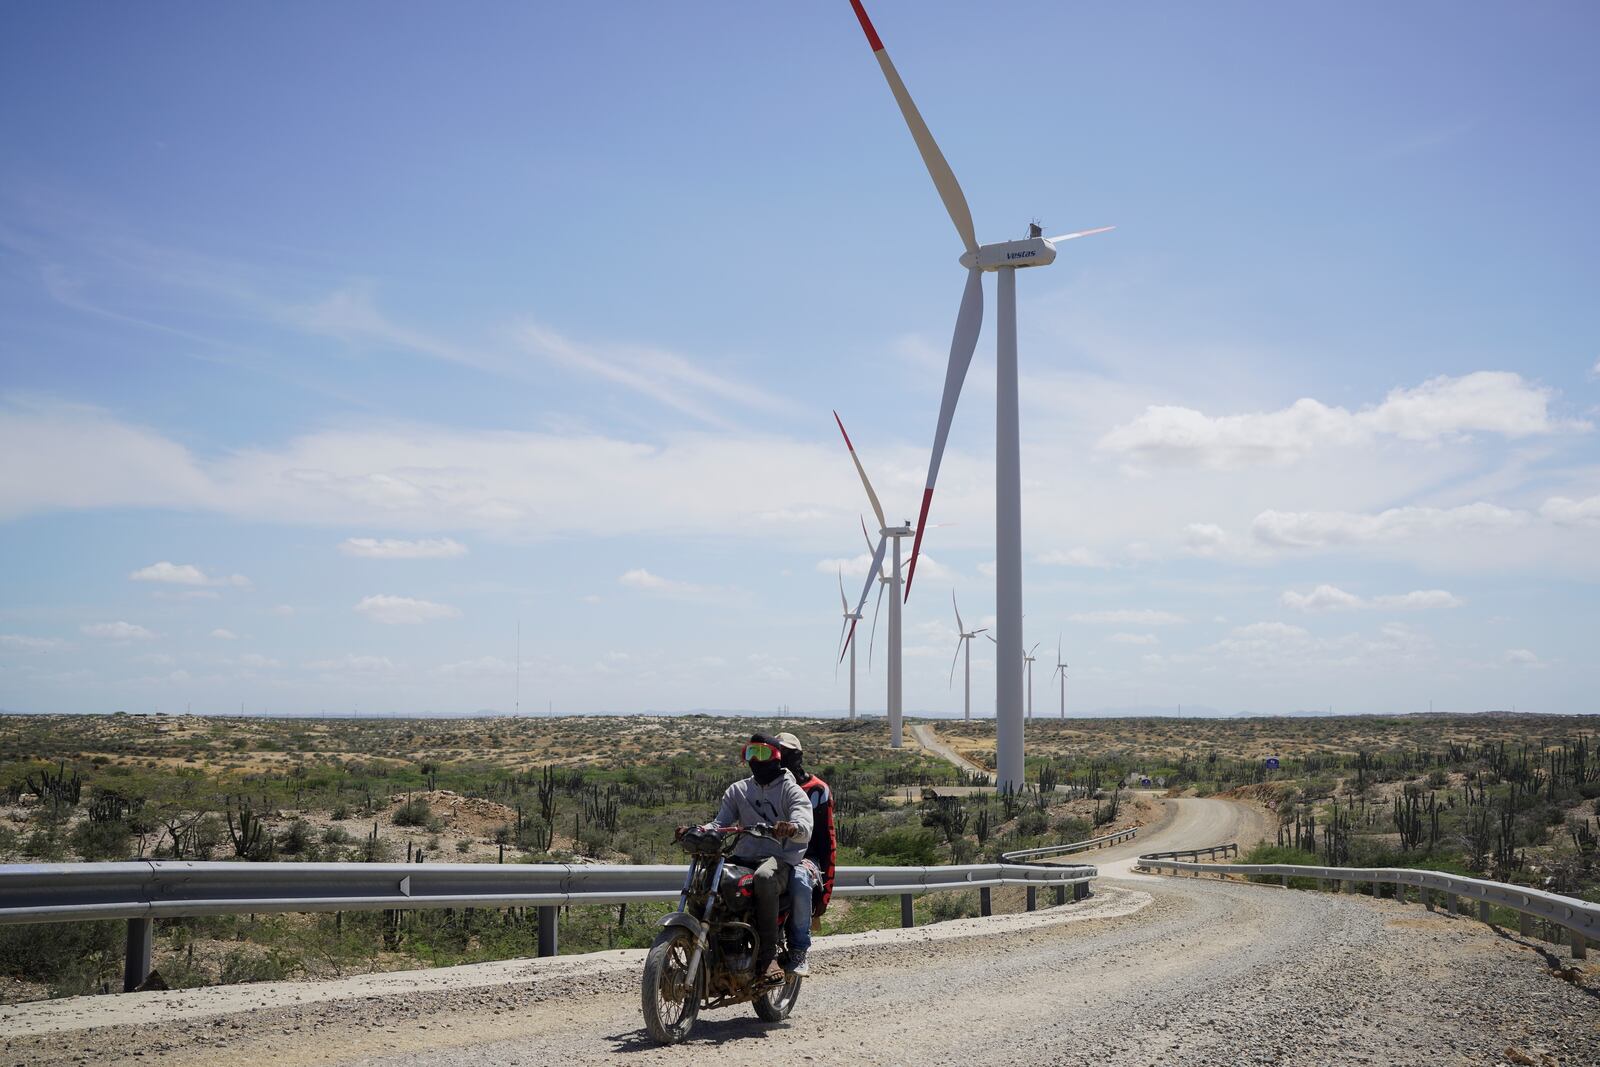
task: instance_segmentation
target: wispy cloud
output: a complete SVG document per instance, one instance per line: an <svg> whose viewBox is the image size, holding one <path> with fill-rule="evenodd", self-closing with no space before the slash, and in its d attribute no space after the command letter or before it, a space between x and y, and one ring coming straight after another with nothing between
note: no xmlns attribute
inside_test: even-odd
<svg viewBox="0 0 1600 1067"><path fill-rule="evenodd" d="M242 575L210 576L197 566L190 564L176 564L166 561L161 561L131 572L129 578L135 581L194 586L225 586L244 589L252 588L251 580Z"/></svg>
<svg viewBox="0 0 1600 1067"><path fill-rule="evenodd" d="M56 639L42 638L16 634L0 634L0 648L34 654L58 651L69 647L66 642Z"/></svg>
<svg viewBox="0 0 1600 1067"><path fill-rule="evenodd" d="M1459 377L1439 376L1410 389L1393 389L1382 403L1354 412L1306 397L1279 411L1237 415L1209 416L1192 408L1168 405L1152 406L1131 422L1114 428L1097 442L1096 449L1152 464L1227 469L1259 464L1290 464L1322 449L1365 444L1384 436L1412 442L1432 442L1488 432L1511 439L1593 429L1587 421L1558 419L1549 412L1554 391L1528 383L1517 372L1481 371Z"/></svg>
<svg viewBox="0 0 1600 1067"><path fill-rule="evenodd" d="M158 635L143 626L122 621L83 624L80 629L87 636L121 642L154 640Z"/></svg>
<svg viewBox="0 0 1600 1067"><path fill-rule="evenodd" d="M421 599L380 594L365 597L355 605L354 610L372 621L388 625L415 625L430 621L459 618L461 614L458 608Z"/></svg>
<svg viewBox="0 0 1600 1067"><path fill-rule="evenodd" d="M623 573L617 580L619 584L626 587L669 596L692 597L701 595L706 592L704 587L691 583L670 579L654 574L643 568L636 568Z"/></svg>
<svg viewBox="0 0 1600 1067"><path fill-rule="evenodd" d="M1457 608L1465 602L1459 597L1443 589L1417 590L1402 594L1389 594L1366 598L1348 592L1330 584L1321 584L1307 594L1287 589L1280 598L1284 605L1305 612L1322 612L1373 609L1408 611Z"/></svg>
<svg viewBox="0 0 1600 1067"><path fill-rule="evenodd" d="M434 559L457 558L468 554L468 547L450 538L441 538L409 540L363 538L349 538L340 544L339 549L345 555L362 558L393 560Z"/></svg>

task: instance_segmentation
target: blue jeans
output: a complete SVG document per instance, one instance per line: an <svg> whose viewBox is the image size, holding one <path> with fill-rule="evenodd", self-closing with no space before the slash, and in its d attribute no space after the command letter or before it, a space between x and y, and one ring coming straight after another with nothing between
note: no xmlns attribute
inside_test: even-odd
<svg viewBox="0 0 1600 1067"><path fill-rule="evenodd" d="M811 923L813 908L813 889L809 870L802 865L793 868L790 881L792 900L786 928L787 943L791 951L808 952L812 942Z"/></svg>

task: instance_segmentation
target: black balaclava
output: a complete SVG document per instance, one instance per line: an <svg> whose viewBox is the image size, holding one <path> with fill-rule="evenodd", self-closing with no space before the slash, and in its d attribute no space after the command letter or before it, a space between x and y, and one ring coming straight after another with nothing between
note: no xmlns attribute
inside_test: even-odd
<svg viewBox="0 0 1600 1067"><path fill-rule="evenodd" d="M781 758L767 761L749 761L747 764L755 780L759 785L766 786L775 781L784 772L784 766ZM764 735L755 734L751 736L751 742L765 743L778 750L777 745Z"/></svg>
<svg viewBox="0 0 1600 1067"><path fill-rule="evenodd" d="M785 769L789 770L797 783L805 781L807 776L802 765L802 751L782 747L782 763Z"/></svg>

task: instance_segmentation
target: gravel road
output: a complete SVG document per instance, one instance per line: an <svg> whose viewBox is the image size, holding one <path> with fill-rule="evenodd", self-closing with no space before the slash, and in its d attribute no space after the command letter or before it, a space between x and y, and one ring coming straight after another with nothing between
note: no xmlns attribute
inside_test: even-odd
<svg viewBox="0 0 1600 1067"><path fill-rule="evenodd" d="M1543 945L1411 905L1215 881L1124 875L1098 883L1094 899L1058 909L821 940L796 1013L786 1025L762 1025L747 1006L707 1013L687 1046L659 1050L643 1034L638 999L639 952L429 972L409 991L403 974L347 980L338 994L294 984L21 1005L0 1014L4 1062L216 1064L279 1062L397 1067L451 1067L455 1065L804 1063L899 1064L1600 1064L1600 967L1562 981ZM1259 813L1224 801L1183 801L1134 848L1091 853L1107 872L1122 872L1139 849L1216 843L1261 828Z"/></svg>

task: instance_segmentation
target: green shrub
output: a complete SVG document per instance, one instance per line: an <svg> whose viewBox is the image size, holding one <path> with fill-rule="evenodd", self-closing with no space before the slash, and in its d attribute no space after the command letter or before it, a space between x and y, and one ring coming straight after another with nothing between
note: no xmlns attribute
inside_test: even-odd
<svg viewBox="0 0 1600 1067"><path fill-rule="evenodd" d="M409 798L397 809L392 817L392 822L397 826L417 827L437 831L442 825L433 813L427 800L420 798Z"/></svg>
<svg viewBox="0 0 1600 1067"><path fill-rule="evenodd" d="M938 844L936 836L929 830L916 826L903 826L884 830L869 840L863 848L866 853L877 860L879 865L908 866L924 866L938 863Z"/></svg>
<svg viewBox="0 0 1600 1067"><path fill-rule="evenodd" d="M960 892L944 892L930 894L927 899L926 914L931 922L940 922L975 916L979 914L978 894L974 891L969 890Z"/></svg>

